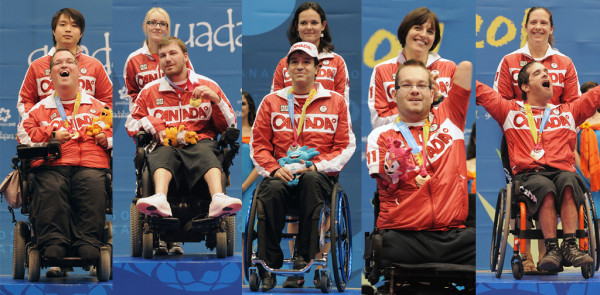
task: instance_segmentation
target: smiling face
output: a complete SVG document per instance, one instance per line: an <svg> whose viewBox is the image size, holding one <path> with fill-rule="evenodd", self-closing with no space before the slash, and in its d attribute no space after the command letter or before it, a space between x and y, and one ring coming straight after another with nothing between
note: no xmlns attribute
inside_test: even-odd
<svg viewBox="0 0 600 295"><path fill-rule="evenodd" d="M314 44L318 47L321 37L321 33L324 29L326 25L327 21L322 21L320 16L316 10L312 9L308 9L303 11L299 14L297 28L300 39L304 42L309 42Z"/></svg>
<svg viewBox="0 0 600 295"><path fill-rule="evenodd" d="M526 24L526 29L528 36L528 42L534 43L539 42L547 44L549 41L550 36L553 32L553 27L550 18L550 14L546 11L542 9L537 9L529 13L529 18Z"/></svg>
<svg viewBox="0 0 600 295"><path fill-rule="evenodd" d="M528 82L521 85L521 90L527 94L527 100L531 105L544 106L550 99L553 95L553 89L552 84L550 78L548 74L548 69L545 68L545 66L538 62L536 62L526 69L529 78Z"/></svg>
<svg viewBox="0 0 600 295"><path fill-rule="evenodd" d="M421 25L415 25L411 27L406 36L405 45L404 49L410 54L420 54L429 52L431 50L435 37L436 32L434 25L430 22L426 22Z"/></svg>
<svg viewBox="0 0 600 295"><path fill-rule="evenodd" d="M303 51L297 50L289 55L288 60L288 73L290 74L293 84L294 89L296 89L308 87L312 87L318 70L318 65L315 64L315 59Z"/></svg>
<svg viewBox="0 0 600 295"><path fill-rule="evenodd" d="M70 51L64 50L58 50L51 59L51 66L50 77L57 92L59 92L59 96L61 96L61 92L68 90L73 91L73 90L77 91L79 84L79 67L74 55Z"/></svg>
<svg viewBox="0 0 600 295"><path fill-rule="evenodd" d="M68 15L63 13L58 19L56 27L53 31L54 38L56 42L56 48L72 48L76 46L82 37L82 33L80 28L76 21Z"/></svg>
<svg viewBox="0 0 600 295"><path fill-rule="evenodd" d="M155 11L150 13L143 25L145 33L149 42L159 43L163 37L168 36L169 32L169 28L168 19L163 14L158 11ZM147 22L151 22L156 23L155 25L147 24Z"/></svg>
<svg viewBox="0 0 600 295"><path fill-rule="evenodd" d="M433 101L434 93L430 86L430 82L431 78L428 70L420 66L412 65L403 67L397 74L398 76L397 80L399 88L395 94L400 119L407 122L419 122L425 119L428 115Z"/></svg>
<svg viewBox="0 0 600 295"><path fill-rule="evenodd" d="M187 69L186 64L188 60L187 51L185 54L176 41L173 41L162 47L158 48L159 62L162 70L171 81L176 82L183 81L183 79L187 78Z"/></svg>

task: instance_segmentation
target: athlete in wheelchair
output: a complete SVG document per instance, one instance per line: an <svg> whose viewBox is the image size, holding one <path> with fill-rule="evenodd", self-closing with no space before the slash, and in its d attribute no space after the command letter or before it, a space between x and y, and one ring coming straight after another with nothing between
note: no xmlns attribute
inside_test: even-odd
<svg viewBox="0 0 600 295"><path fill-rule="evenodd" d="M410 59L398 68L396 75L394 95L398 106L398 117L395 122L375 129L368 136L366 152L369 174L377 180L378 192L375 199L376 227L372 233L366 235L365 248L365 276L374 286L383 274L386 282L377 292L384 294L403 293L428 287L443 293L459 290L458 285L466 292L474 292L475 264L475 229L465 227L469 209L465 147L463 135L470 93L472 66L468 61L458 64L453 80L453 85L443 103L437 108L431 107L436 91L433 86L435 81L423 63ZM365 286L366 292L373 289Z"/></svg>
<svg viewBox="0 0 600 295"><path fill-rule="evenodd" d="M110 167L110 157L107 150L112 148L112 121L89 134L85 133L105 109L105 104L79 90L79 68L75 55L66 49L57 49L50 62L50 75L56 93L37 103L25 116L19 125L17 135L21 144L18 148L18 159L13 161L22 175L23 206L21 212L29 216L29 223L17 221L14 232L13 278L24 278L24 268L28 267L28 280L39 281L40 267L56 266L66 269L76 266L88 269L93 266L97 268L97 276L100 281L108 281L111 275L112 225L106 221L105 214L112 214Z"/></svg>
<svg viewBox="0 0 600 295"><path fill-rule="evenodd" d="M538 265L539 270L553 272L562 270L563 266L582 267L582 273L585 278L591 277L597 267L597 237L595 210L593 206L593 200L585 195L587 189L580 178L575 172L574 148L577 128L600 107L600 88L596 87L576 101L556 106L548 104L554 90L547 70L540 62L530 62L521 69L518 76L518 85L522 92L523 102L507 101L484 84L477 83L477 103L483 106L502 127L506 142L508 158L510 162L509 172L513 176L513 183L507 186L507 190L501 193L498 200L492 243L491 268L499 278L501 274L509 228L515 236L514 254L511 262L514 277L520 279L523 274L522 259L526 252L524 239L532 238L543 239L546 250ZM526 230L526 223L528 218L540 219L541 233ZM557 230L557 216L561 216L562 230ZM516 218L515 223L509 227L510 220ZM558 238L564 239L559 247Z"/></svg>
<svg viewBox="0 0 600 295"><path fill-rule="evenodd" d="M149 145L142 135L137 136L136 168L138 175L138 194L134 200L136 208L147 217L143 217L132 207L131 214L132 256L152 257L152 250L161 247L159 240L169 242L170 247L179 247L177 241L206 241L209 248L217 248L217 256L233 255L234 219L226 217L235 213L241 208L241 200L224 195L228 168L237 149L236 142L239 132L235 127L236 121L234 112L224 93L215 82L186 68L187 58L187 49L183 41L175 37L165 37L158 45L159 63L166 76L151 83L141 91L126 122L127 132L134 137L140 130L150 134L153 139ZM224 154L215 138L224 132L221 143L236 148ZM224 168L222 162L228 163Z"/></svg>
<svg viewBox="0 0 600 295"><path fill-rule="evenodd" d="M319 245L324 246L326 241L331 240L332 259L337 288L343 291L351 270L351 238L348 202L337 182L337 176L355 151L355 138L351 128L348 106L341 95L327 90L314 81L319 68L318 52L314 44L301 42L293 45L287 55L289 73L292 80L292 86L270 94L263 99L253 127L251 143L251 156L260 175L265 177L254 193L246 227L244 257L246 277L249 281L251 290L258 291L260 282L263 292L276 287L276 274L288 277L283 287L302 287L304 283L304 274L310 271L312 265L325 266L316 272L316 280L323 291L328 292L331 286L327 265L327 252L321 260L314 257L319 251ZM293 213L298 216L299 230L296 240L294 257L284 262L292 264L293 269L281 269L284 263L283 254L280 243L287 216Z"/></svg>

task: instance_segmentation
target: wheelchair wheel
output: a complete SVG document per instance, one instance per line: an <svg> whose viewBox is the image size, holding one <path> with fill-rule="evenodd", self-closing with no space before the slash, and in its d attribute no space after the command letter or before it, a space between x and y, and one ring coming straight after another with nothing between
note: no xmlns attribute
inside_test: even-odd
<svg viewBox="0 0 600 295"><path fill-rule="evenodd" d="M35 282L39 281L40 275L40 254L38 249L34 247L33 247L29 249L28 256L28 280L31 282Z"/></svg>
<svg viewBox="0 0 600 295"><path fill-rule="evenodd" d="M254 249L254 242L257 238L256 223L257 212L257 208L258 202L255 201L255 196L260 186L260 183L255 190L254 193L250 199L248 206L246 217L244 240L243 242L244 246L243 254L244 274L246 279L249 280L251 275L249 268L252 267L252 256Z"/></svg>
<svg viewBox="0 0 600 295"><path fill-rule="evenodd" d="M500 214L498 222L498 226L502 226L497 228L498 236L502 239L498 241L500 248L500 250L498 254L497 267L495 274L497 278L501 278L508 240L510 220L511 216L510 212L512 197L512 191L511 184L507 184L506 192L500 204ZM500 231L503 236L499 236Z"/></svg>
<svg viewBox="0 0 600 295"><path fill-rule="evenodd" d="M595 210L592 210L593 206L591 206L590 200L591 196L587 193L585 203L585 225L587 226L588 238L588 249L587 253L591 256L593 260L592 264L581 267L582 276L586 279L592 278L597 268L597 264L598 254L596 250L598 246L597 243L597 229L595 225Z"/></svg>
<svg viewBox="0 0 600 295"><path fill-rule="evenodd" d="M23 221L18 221L15 225L14 229L13 250L13 279L24 279L26 259L26 246L30 234L27 223Z"/></svg>
<svg viewBox="0 0 600 295"><path fill-rule="evenodd" d="M223 258L227 257L227 233L225 232L217 232L216 235L217 244L216 251L217 258Z"/></svg>
<svg viewBox="0 0 600 295"><path fill-rule="evenodd" d="M320 276L320 283L319 281L320 288L323 293L329 293L331 289L331 285L332 283L328 276L326 271L321 271Z"/></svg>
<svg viewBox="0 0 600 295"><path fill-rule="evenodd" d="M260 282L257 273L255 273L255 272L251 274L249 278L249 286L251 291L256 292L259 290L259 284Z"/></svg>
<svg viewBox="0 0 600 295"><path fill-rule="evenodd" d="M130 235L131 255L134 257L138 257L142 256L143 249L142 246L143 224L143 218L141 213L137 209L133 202L130 206Z"/></svg>
<svg viewBox="0 0 600 295"><path fill-rule="evenodd" d="M523 276L524 269L523 266L520 256L516 255L511 259L511 265L513 277L518 280L520 280Z"/></svg>
<svg viewBox="0 0 600 295"><path fill-rule="evenodd" d="M102 246L100 249L100 255L96 271L96 276L100 282L105 282L109 280L110 279L111 271L111 258L110 247L108 246Z"/></svg>
<svg viewBox="0 0 600 295"><path fill-rule="evenodd" d="M498 221L500 214L500 205L505 196L507 190L501 189L498 194L496 207L493 226L493 230L491 244L490 267L490 271L495 272L498 260L500 245L502 231L498 230L500 225L501 225Z"/></svg>
<svg viewBox="0 0 600 295"><path fill-rule="evenodd" d="M350 210L347 198L340 185L336 184L334 188L334 194L332 198L331 215L334 219L330 223L331 257L334 277L337 288L339 292L343 292L350 279L350 275L352 270L352 237L350 221Z"/></svg>
<svg viewBox="0 0 600 295"><path fill-rule="evenodd" d="M143 236L143 246L142 253L143 257L147 259L151 259L153 256L153 233L145 233L144 231Z"/></svg>
<svg viewBox="0 0 600 295"><path fill-rule="evenodd" d="M227 256L232 256L234 255L235 245L235 216L231 215L226 218L227 226Z"/></svg>

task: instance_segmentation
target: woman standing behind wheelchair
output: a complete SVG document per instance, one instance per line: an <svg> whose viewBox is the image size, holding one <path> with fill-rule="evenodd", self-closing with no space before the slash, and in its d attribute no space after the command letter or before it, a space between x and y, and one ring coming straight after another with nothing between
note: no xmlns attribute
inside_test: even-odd
<svg viewBox="0 0 600 295"><path fill-rule="evenodd" d="M554 48L553 21L551 11L544 7L531 7L527 13L525 21L525 28L527 32L527 43L521 48L505 56L501 61L497 70L493 88L505 99L521 99L521 91L517 84L516 75L526 63L534 60L541 62L549 71L552 78L553 72L559 77L558 72L565 71L564 80L553 84L553 96L550 100L549 104L558 104L570 102L576 99L581 95L576 71L571 59ZM530 248L530 240L527 240L527 257L523 259L524 274L537 274L537 269L534 263ZM538 243L539 257L543 257L545 250L544 244Z"/></svg>

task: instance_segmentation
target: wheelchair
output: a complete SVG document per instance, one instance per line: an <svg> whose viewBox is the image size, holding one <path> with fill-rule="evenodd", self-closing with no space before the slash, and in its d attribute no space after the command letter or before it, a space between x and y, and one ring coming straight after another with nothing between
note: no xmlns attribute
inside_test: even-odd
<svg viewBox="0 0 600 295"><path fill-rule="evenodd" d="M91 276L96 276L101 283L112 279L112 222L106 220L102 236L99 260L95 263L90 265L78 257L66 257L58 261L51 261L45 258L36 245L36 236L31 223L30 208L32 197L32 191L33 179L35 171L30 165L36 160L53 160L61 157L61 145L57 139L51 139L47 146L37 147L31 147L21 144L17 145L17 157L12 158L13 168L18 170L21 176L21 191L22 201L21 214L28 216L28 221L16 221L13 208L8 208L12 216L12 222L15 223L13 247L13 279L24 279L25 269L28 268L28 280L32 282L40 281L40 268L55 267L70 270L74 267L80 267L89 272ZM108 171L106 180L107 196L105 213L112 216L112 174Z"/></svg>
<svg viewBox="0 0 600 295"><path fill-rule="evenodd" d="M223 216L216 218L208 218L208 210L211 200L204 200L198 197L199 194L191 194L195 189L191 188L187 194L178 195L174 198L168 198L174 217L160 218L145 215L137 210L136 205L138 199L154 195L154 188L146 154L151 146L155 143L152 136L144 131L140 131L135 135L136 151L134 161L136 172L136 194L130 207L131 256L136 257L144 256L147 260L153 257L153 251L159 247L159 240L167 242L200 242L205 241L206 247L213 251L216 247L216 254L218 258L224 258L228 256L233 256L235 244L235 215ZM239 148L237 141L240 131L232 127L228 127L220 137L218 144L220 152L217 156L223 167L223 188L229 186L229 168L232 164L233 159L238 152ZM208 187L204 181L198 188L202 194L208 195ZM169 192L176 191L170 186Z"/></svg>
<svg viewBox="0 0 600 295"><path fill-rule="evenodd" d="M334 185L329 203L326 201L320 212L319 227L319 244L322 250L327 242L331 242L330 253L323 253L322 258L311 259L303 269L297 270L291 269L296 254L295 250L290 259L283 259L283 269L274 269L267 266L265 262L257 257L257 245L258 241L257 222L258 212L263 212L262 204L256 201L256 194L260 189L261 184L257 185L247 210L243 245L244 249L243 254L244 274L249 283L250 290L254 292L259 291L260 279L257 266L261 265L265 270L276 275L288 277L302 275L310 272L312 266L323 266L319 271L319 287L323 293L327 293L331 290L332 282L328 267L328 257L331 256L332 271L337 290L342 293L350 279L352 268L352 236L350 210L347 196L337 181ZM297 233L282 233L282 240L295 240ZM288 215L285 220L287 223L298 222L298 218L292 215ZM327 221L331 216L328 229Z"/></svg>
<svg viewBox="0 0 600 295"><path fill-rule="evenodd" d="M513 179L510 167L506 140L503 136L501 147L501 156L507 184L506 188L502 188L498 195L495 214L491 244L490 268L497 278L501 278L509 235L514 235L513 255L511 259L511 266L513 277L518 280L522 278L524 271L521 256L526 254L526 239L545 239L541 229L527 229L527 221L531 221L532 217L527 211L524 200L526 191L522 189L519 181ZM593 200L588 188L586 186L585 202L578 210L578 228L576 232L576 237L579 241L580 250L586 251L593 259L593 264L580 267L582 275L585 279L593 277L599 266L598 244L600 243L598 231L598 221ZM562 230L557 230L557 238L562 238L564 234Z"/></svg>
<svg viewBox="0 0 600 295"><path fill-rule="evenodd" d="M390 287L387 291L390 294L396 294L393 292L399 292L403 295L402 291L395 290L396 284L415 286L416 291L420 291L423 286L418 285L425 282L431 283L430 286L434 286L438 288L444 288L443 294L469 294L474 293L475 287L475 265L469 265L446 263L428 263L416 264L394 263L386 267L382 267L383 242L380 229L376 226L380 210L380 203L379 192L375 191L372 201L374 208L374 219L375 229L370 233L365 231L365 249L363 257L365 261L364 274L369 283L373 286L379 282L382 276L390 282L382 288ZM475 194L469 194L469 210L467 219L464 225L470 228L475 228L475 206L476 198ZM377 292L374 292L371 286L363 286L363 293L381 294Z"/></svg>

